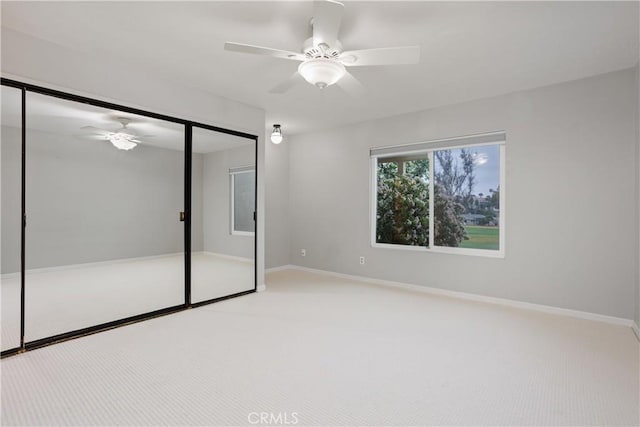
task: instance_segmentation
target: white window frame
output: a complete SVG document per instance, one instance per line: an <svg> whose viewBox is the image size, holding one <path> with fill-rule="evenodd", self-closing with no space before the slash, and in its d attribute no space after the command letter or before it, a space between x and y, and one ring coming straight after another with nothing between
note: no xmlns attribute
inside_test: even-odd
<svg viewBox="0 0 640 427"><path fill-rule="evenodd" d="M491 133L483 134L403 145L377 148L371 149L370 172L370 243L373 248L415 251L498 258L505 258L506 226L506 168L506 137L505 132L493 132ZM488 146L491 145L499 145L500 165L499 234L499 250L497 250L434 246L434 230L435 226L434 215L434 151L474 147ZM417 154L427 154L429 163L429 246L417 246L383 243L376 243L377 229L377 179L378 159ZM373 154L379 151L388 153L380 154Z"/></svg>
<svg viewBox="0 0 640 427"><path fill-rule="evenodd" d="M255 231L245 231L235 230L235 216L234 218L235 210L235 193L234 189L235 181L235 176L239 174L248 173L255 173L255 166L243 166L229 169L230 189L230 234L236 236L244 236L251 237L255 236ZM255 206L254 208L254 214L255 212ZM254 223L255 226L255 220Z"/></svg>

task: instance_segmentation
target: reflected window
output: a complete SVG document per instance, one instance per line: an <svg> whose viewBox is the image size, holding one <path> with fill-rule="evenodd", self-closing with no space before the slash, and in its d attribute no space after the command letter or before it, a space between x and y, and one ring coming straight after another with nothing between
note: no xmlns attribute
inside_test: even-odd
<svg viewBox="0 0 640 427"><path fill-rule="evenodd" d="M231 200L230 204L231 208L231 233L235 235L254 235L255 225L254 217L255 195L255 168L250 167L244 168L230 169L230 182L231 188L230 190Z"/></svg>

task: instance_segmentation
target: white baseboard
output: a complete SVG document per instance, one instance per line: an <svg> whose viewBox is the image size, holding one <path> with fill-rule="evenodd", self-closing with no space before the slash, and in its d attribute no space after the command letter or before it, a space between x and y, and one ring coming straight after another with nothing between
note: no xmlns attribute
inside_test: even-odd
<svg viewBox="0 0 640 427"><path fill-rule="evenodd" d="M117 264L134 262L151 260L172 257L184 257L184 252L180 252L176 253L169 253L149 256L118 259L67 265L39 268L26 270L25 273L29 275L54 272L75 269L94 267ZM192 255L200 254L218 257L224 259L243 262L253 262L253 258L247 258L218 253L202 251L195 252L192 252ZM6 280L18 278L20 273L18 272L13 272L0 275L0 280Z"/></svg>
<svg viewBox="0 0 640 427"><path fill-rule="evenodd" d="M639 324L634 321L632 324L632 329L635 335L639 342L640 342L640 329Z"/></svg>
<svg viewBox="0 0 640 427"><path fill-rule="evenodd" d="M279 266L266 269L265 272L267 274L280 271L291 269L295 269L297 267L296 266L289 264L287 265Z"/></svg>
<svg viewBox="0 0 640 427"><path fill-rule="evenodd" d="M58 266L29 269L25 271L25 274L37 274L76 269L116 264L133 262L159 259L169 257L184 256L183 251L178 253L171 253L148 256L109 260L103 261L91 262ZM1 275L2 280L7 279L15 278L19 277L19 271L14 273L6 273Z"/></svg>
<svg viewBox="0 0 640 427"><path fill-rule="evenodd" d="M404 283L346 274L323 270L315 269L294 265L288 266L278 267L278 269L290 269L303 271L356 281L396 288L415 291L467 300L523 309L540 312L596 321L633 328L635 324L634 320L569 309L494 297L484 296L475 294Z"/></svg>
<svg viewBox="0 0 640 427"><path fill-rule="evenodd" d="M236 261L247 262L254 262L253 258L242 257L220 253L213 252L207 251L199 251L197 252L192 252L192 255L196 254L200 254L218 257L224 259Z"/></svg>
<svg viewBox="0 0 640 427"><path fill-rule="evenodd" d="M266 290L266 285L264 284L262 284L257 286L257 292L262 292Z"/></svg>

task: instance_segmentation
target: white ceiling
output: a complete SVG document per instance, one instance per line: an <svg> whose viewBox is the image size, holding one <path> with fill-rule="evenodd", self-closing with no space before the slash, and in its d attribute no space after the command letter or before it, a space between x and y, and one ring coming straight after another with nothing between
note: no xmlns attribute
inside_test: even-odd
<svg viewBox="0 0 640 427"><path fill-rule="evenodd" d="M102 55L113 60L114 64L128 64L199 89L266 109L268 121L281 123L285 132L295 133L388 116L566 81L634 66L638 61L638 2L346 2L340 38L346 50L411 45L421 45L420 65L351 68L351 72L364 84L367 93L361 97L350 97L334 86L322 91L304 83L283 95L268 94L268 90L296 71L298 62L223 51L224 41L231 41L299 51L303 42L310 34L309 20L312 14L313 2L2 2L2 25L12 29L82 52Z"/></svg>
<svg viewBox="0 0 640 427"><path fill-rule="evenodd" d="M87 125L110 132L114 132L122 128L117 118L125 118L131 120L127 127L129 132L138 136L143 145L172 150L184 151L185 134L183 125L152 118L55 98L49 96L28 92L26 100L26 117L27 129L37 130L77 138L92 143L107 143L97 130L82 129ZM205 129L193 127L192 148L194 153L208 153L236 148L254 143L255 141ZM3 126L21 127L21 92L15 88L2 86L1 91L1 121Z"/></svg>

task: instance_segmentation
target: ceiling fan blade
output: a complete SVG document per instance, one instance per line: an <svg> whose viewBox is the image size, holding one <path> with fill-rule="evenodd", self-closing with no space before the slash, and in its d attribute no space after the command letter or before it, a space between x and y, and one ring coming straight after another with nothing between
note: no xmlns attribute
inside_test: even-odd
<svg viewBox="0 0 640 427"><path fill-rule="evenodd" d="M296 72L289 77L289 78L272 88L268 93L276 94L280 94L284 93L300 82L304 81L301 75L297 72Z"/></svg>
<svg viewBox="0 0 640 427"><path fill-rule="evenodd" d="M284 59L303 61L305 58L303 54L294 52L251 45L231 42L225 42L224 49L228 51L253 54L264 55Z"/></svg>
<svg viewBox="0 0 640 427"><path fill-rule="evenodd" d="M109 133L112 131L110 131L92 126L84 126L79 129L81 129L87 131L96 131L105 133Z"/></svg>
<svg viewBox="0 0 640 427"><path fill-rule="evenodd" d="M343 14L344 5L336 1L328 0L314 0L313 29L313 37L314 47L324 43L332 48L337 48L336 44Z"/></svg>
<svg viewBox="0 0 640 427"><path fill-rule="evenodd" d="M89 139L90 140L101 140L103 141L107 139L107 135L105 134L75 134L74 137L85 140Z"/></svg>
<svg viewBox="0 0 640 427"><path fill-rule="evenodd" d="M407 46L405 47L396 47L345 51L340 55L339 60L346 66L364 66L387 65L414 64L418 63L420 59L420 46Z"/></svg>
<svg viewBox="0 0 640 427"><path fill-rule="evenodd" d="M346 72L342 78L336 82L339 87L350 95L356 97L360 97L364 96L365 92L364 86L350 73Z"/></svg>

